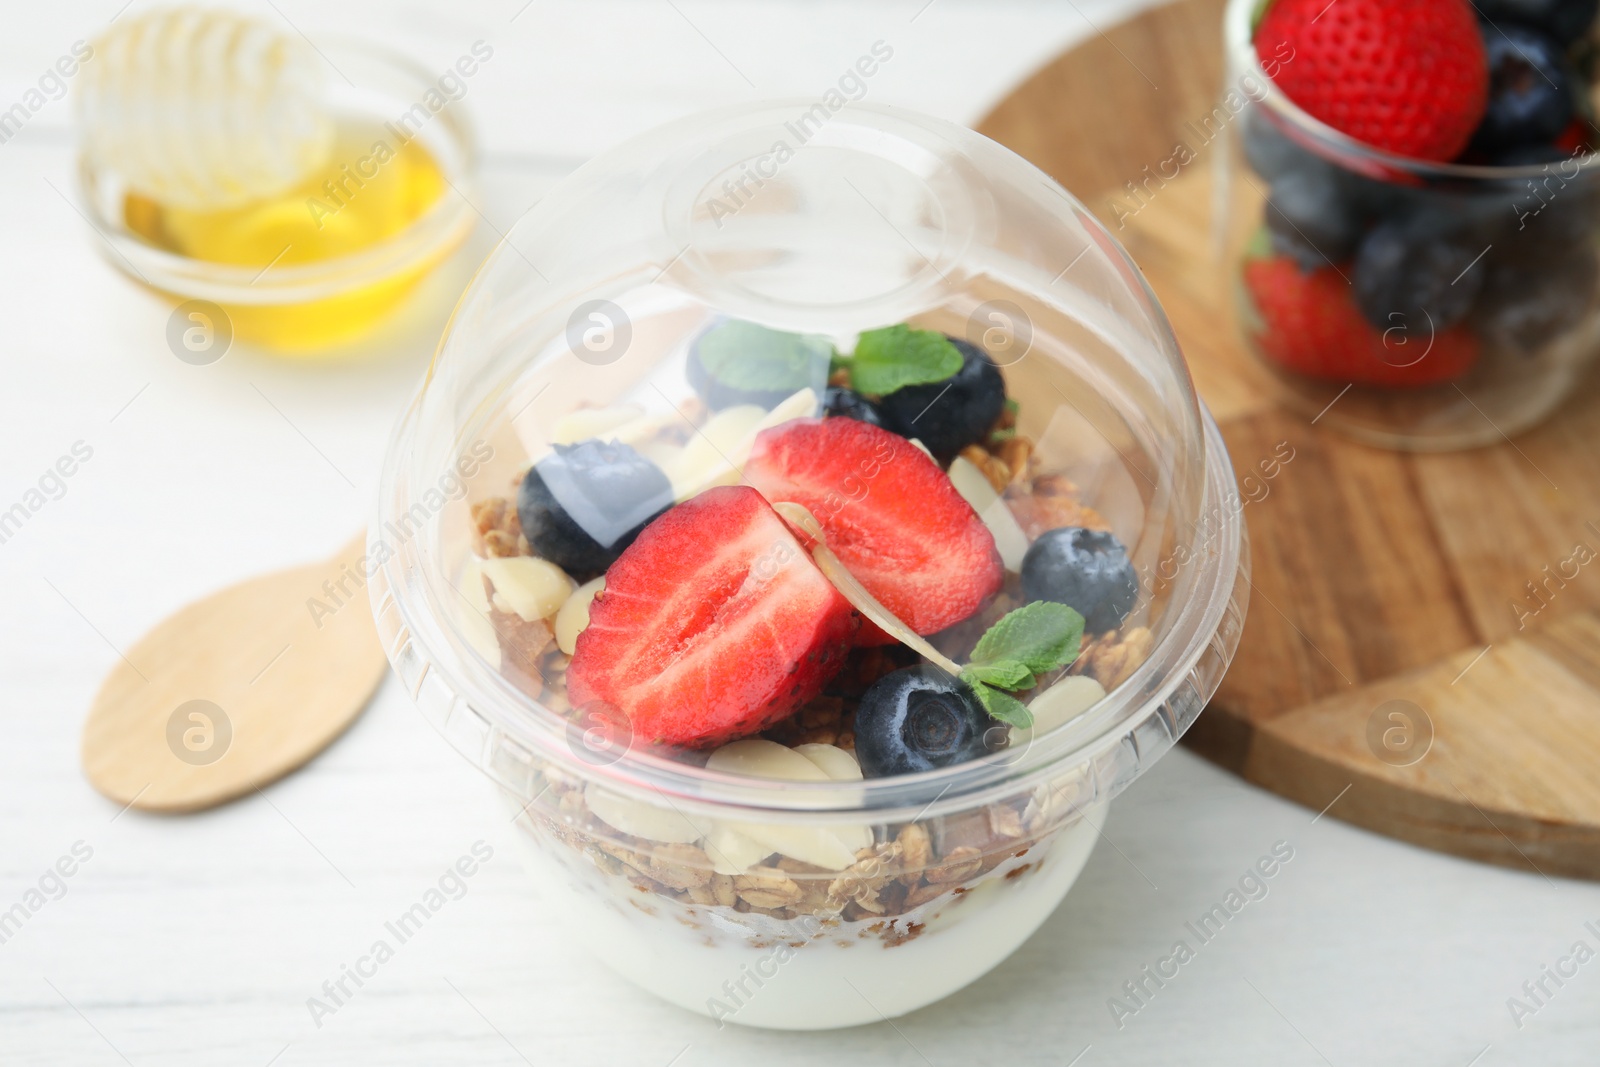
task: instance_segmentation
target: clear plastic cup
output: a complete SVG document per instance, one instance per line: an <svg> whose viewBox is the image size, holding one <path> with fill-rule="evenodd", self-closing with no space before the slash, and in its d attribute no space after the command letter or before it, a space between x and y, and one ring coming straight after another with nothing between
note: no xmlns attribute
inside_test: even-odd
<svg viewBox="0 0 1600 1067"><path fill-rule="evenodd" d="M972 131L899 109L804 102L742 107L676 123L611 150L579 170L518 223L463 297L420 392L400 422L388 456L368 560L375 613L397 674L439 731L498 784L541 891L533 906L561 909L564 928L622 975L667 1000L722 1021L794 1030L846 1026L910 1012L966 986L1015 950L1061 902L1099 838L1108 802L1183 735L1213 692L1238 643L1248 566L1239 498L1224 445L1195 393L1169 326L1134 264L1086 209L1030 164ZM702 461L700 502L747 478L750 437L816 425L825 381L839 373L823 358L810 384L738 405L709 404L690 367L690 349L733 319L861 353L859 334L903 322L983 348L1016 405L947 467L1007 569L976 614L929 637L936 655L966 657L984 626L1023 601L1016 569L1031 541L1061 526L1112 531L1137 571L1137 598L1123 616L1087 630L1079 656L1025 693L1035 727L989 731L980 757L911 774L862 777L853 719L867 681L918 656L896 645L855 648L820 693L760 735L764 768L723 763L725 751L656 745L625 707L572 702L565 683L590 634L572 639L569 589L535 561L516 497L527 471L584 434L626 441L672 470L676 489ZM867 508L895 471L947 478L898 444L895 465L859 472L869 487L840 506ZM791 551L749 569L813 566L781 533ZM608 572L651 550L657 518ZM739 409L757 425L742 437L727 428ZM742 662L757 675L773 666L758 656Z"/></svg>
<svg viewBox="0 0 1600 1067"><path fill-rule="evenodd" d="M1494 443L1536 425L1572 393L1600 351L1600 157L1591 155L1518 168L1428 163L1396 156L1356 141L1306 114L1274 85L1252 45L1257 0L1230 0L1224 21L1229 83L1253 99L1234 123L1235 175L1253 224L1235 228L1247 240L1239 255L1239 296L1247 342L1288 403L1338 431L1383 447L1417 450L1457 449ZM1407 283L1399 288L1385 282L1390 263L1398 263Z"/></svg>

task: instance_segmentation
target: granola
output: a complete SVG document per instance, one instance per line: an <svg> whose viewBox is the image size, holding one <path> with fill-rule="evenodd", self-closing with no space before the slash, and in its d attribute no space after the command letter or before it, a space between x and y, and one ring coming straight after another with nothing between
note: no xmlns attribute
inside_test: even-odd
<svg viewBox="0 0 1600 1067"><path fill-rule="evenodd" d="M1085 639L1078 658L1068 670L1073 674L1086 674L1095 678L1108 691L1125 681L1148 656L1153 646L1153 633L1148 627L1138 626Z"/></svg>
<svg viewBox="0 0 1600 1067"><path fill-rule="evenodd" d="M1064 527L1083 527L1089 529L1111 531L1111 525L1097 511L1081 502L1079 488L1062 475L1046 475L1034 479L1029 489L1015 484L1006 489L1004 499L1024 532L1031 539L1036 539L1048 530Z"/></svg>
<svg viewBox="0 0 1600 1067"><path fill-rule="evenodd" d="M513 502L505 498L491 497L471 505L471 515L478 538L476 548L482 556L489 558L532 555L531 547L523 533L517 511Z"/></svg>
<svg viewBox="0 0 1600 1067"><path fill-rule="evenodd" d="M501 671L532 699L543 700L547 690L544 672L540 669L545 649L553 646L553 629L543 620L524 620L518 615L491 608L488 614L489 621L495 632L502 655Z"/></svg>
<svg viewBox="0 0 1600 1067"><path fill-rule="evenodd" d="M565 845L591 872L629 891L662 898L661 904L687 907L683 922L722 915L721 928L744 929L752 944L766 943L803 920L855 940L872 938L891 948L911 940L946 906L962 899L977 882L993 875L1006 884L1015 883L1040 869L1037 862L1022 860L1061 826L1025 831L1017 802L1001 802L960 815L905 824L856 852L855 863L834 873L781 854L772 854L738 874L712 871L712 856L696 845L654 842L625 835L599 821L583 802L583 786L554 772L544 777L539 792L550 800L523 809L517 819L524 833ZM629 897L633 908L648 907L646 900ZM751 915L775 922L776 926L754 920Z"/></svg>

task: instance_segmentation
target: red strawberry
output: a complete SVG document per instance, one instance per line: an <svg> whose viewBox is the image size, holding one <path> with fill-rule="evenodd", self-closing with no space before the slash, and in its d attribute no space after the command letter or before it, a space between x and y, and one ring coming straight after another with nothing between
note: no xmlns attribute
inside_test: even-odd
<svg viewBox="0 0 1600 1067"><path fill-rule="evenodd" d="M1313 378L1363 385L1399 388L1441 384L1461 377L1476 363L1479 350L1477 337L1461 326L1431 338L1408 336L1396 331L1380 332L1363 317L1344 278L1332 267L1305 274L1291 258L1277 257L1250 260L1244 268L1245 285L1263 322L1253 339L1267 358L1287 369Z"/></svg>
<svg viewBox="0 0 1600 1067"><path fill-rule="evenodd" d="M1593 150L1589 138L1589 125L1586 120L1579 118L1573 120L1555 143L1556 147L1571 156L1582 156Z"/></svg>
<svg viewBox="0 0 1600 1067"><path fill-rule="evenodd" d="M1403 157L1440 162L1452 161L1463 151L1486 112L1489 89L1488 59L1471 3L1459 0L1275 0L1262 19L1255 37L1257 55L1283 92L1311 116L1360 141Z"/></svg>
<svg viewBox="0 0 1600 1067"><path fill-rule="evenodd" d="M991 533L936 463L904 437L851 418L797 419L759 434L743 474L770 501L792 501L808 508L822 525L828 544L847 569L888 609L918 634L932 634L971 616L1000 587L1004 570ZM869 624L857 644L887 644L893 639Z"/></svg>
<svg viewBox="0 0 1600 1067"><path fill-rule="evenodd" d="M605 589L593 600L588 627L579 635L567 675L569 696L575 707L597 700L624 712L637 739L704 748L767 728L815 696L843 664L860 620L765 500L750 487L717 487L673 508L649 525L607 570Z"/></svg>

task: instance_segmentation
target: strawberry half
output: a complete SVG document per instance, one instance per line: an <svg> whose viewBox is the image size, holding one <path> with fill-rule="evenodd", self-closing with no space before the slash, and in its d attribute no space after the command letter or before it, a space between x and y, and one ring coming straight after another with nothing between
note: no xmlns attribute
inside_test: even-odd
<svg viewBox="0 0 1600 1067"><path fill-rule="evenodd" d="M634 738L688 747L707 747L759 731L784 718L815 695L842 665L860 621L769 504L750 487L715 487L654 520L606 571L606 585L591 604L589 625L579 634L567 676L569 697L575 708L597 700L626 714Z"/></svg>
<svg viewBox="0 0 1600 1067"><path fill-rule="evenodd" d="M1305 274L1291 258L1271 257L1247 261L1244 270L1245 286L1262 322L1252 338L1266 358L1286 369L1313 378L1362 385L1395 388L1418 387L1447 383L1466 374L1478 360L1479 340L1463 326L1429 337L1377 331L1362 315L1344 278L1330 266Z"/></svg>
<svg viewBox="0 0 1600 1067"><path fill-rule="evenodd" d="M822 525L829 548L877 600L918 634L932 634L972 616L1002 585L1003 567L991 533L936 462L900 435L851 418L797 419L759 434L744 470L745 480L772 502L791 501L808 508ZM894 639L869 623L857 639L857 644L887 644Z"/></svg>
<svg viewBox="0 0 1600 1067"><path fill-rule="evenodd" d="M1308 114L1359 141L1407 158L1443 162L1455 159L1467 145L1486 112L1489 96L1489 60L1471 3L1458 0L1275 0L1262 18L1255 37L1256 52L1275 83Z"/></svg>

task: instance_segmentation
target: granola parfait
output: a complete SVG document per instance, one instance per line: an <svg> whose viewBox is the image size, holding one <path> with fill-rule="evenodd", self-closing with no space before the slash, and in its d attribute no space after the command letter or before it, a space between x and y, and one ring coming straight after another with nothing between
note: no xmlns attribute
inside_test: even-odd
<svg viewBox="0 0 1600 1067"><path fill-rule="evenodd" d="M1242 626L1247 559L1237 491L1222 440L1198 401L1166 320L1123 250L1074 199L1021 159L969 130L903 111L856 105L839 100L739 108L662 128L589 163L521 219L469 288L390 450L369 556L374 607L396 671L439 731L493 779L540 890L534 906L559 910L563 928L630 981L720 1022L788 1029L838 1028L903 1014L957 991L1003 960L1049 917L1089 859L1112 799L1182 735L1216 687Z"/></svg>

